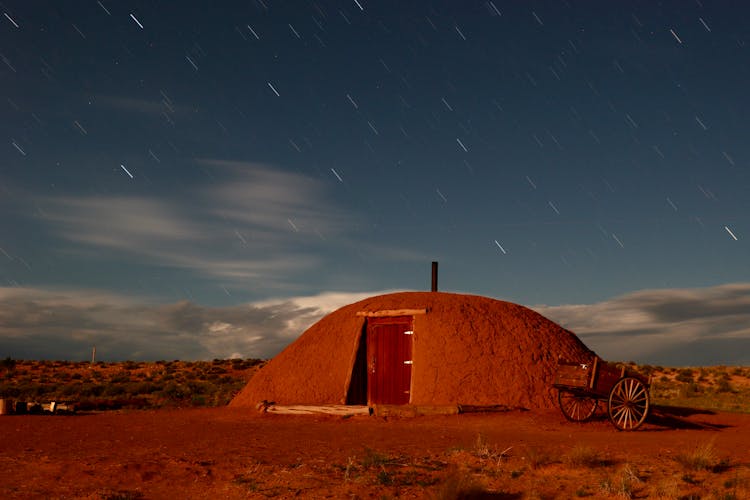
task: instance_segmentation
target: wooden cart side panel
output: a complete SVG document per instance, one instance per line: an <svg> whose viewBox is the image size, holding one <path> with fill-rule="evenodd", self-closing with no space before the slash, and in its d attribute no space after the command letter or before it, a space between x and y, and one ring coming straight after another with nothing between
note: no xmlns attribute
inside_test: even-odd
<svg viewBox="0 0 750 500"><path fill-rule="evenodd" d="M584 389L589 387L592 370L590 366L577 363L560 363L558 366L555 380L553 385L558 387L560 386L567 387L580 388Z"/></svg>
<svg viewBox="0 0 750 500"><path fill-rule="evenodd" d="M594 392L604 395L608 395L611 390L617 382L617 381L621 379L624 373L623 368L619 367L615 364L601 361L598 365L596 380L593 389Z"/></svg>

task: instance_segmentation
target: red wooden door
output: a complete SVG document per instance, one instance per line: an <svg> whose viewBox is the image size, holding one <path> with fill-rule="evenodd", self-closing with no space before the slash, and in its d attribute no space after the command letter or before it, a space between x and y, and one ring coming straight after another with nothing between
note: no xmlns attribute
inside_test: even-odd
<svg viewBox="0 0 750 500"><path fill-rule="evenodd" d="M412 368L412 318L408 316L395 317L369 318L367 329L368 400L369 404L408 404L410 400L411 374Z"/></svg>

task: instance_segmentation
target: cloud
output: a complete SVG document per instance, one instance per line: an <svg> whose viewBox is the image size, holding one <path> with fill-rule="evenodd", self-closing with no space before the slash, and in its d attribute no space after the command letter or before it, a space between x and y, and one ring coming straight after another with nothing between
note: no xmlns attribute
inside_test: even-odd
<svg viewBox="0 0 750 500"><path fill-rule="evenodd" d="M250 279L264 283L268 290L281 287L287 273L312 268L323 260L322 244L325 237L339 237L346 242L345 234L356 225L355 216L336 207L321 182L306 176L252 163L202 159L198 163L214 168L219 180L208 186L200 185L179 194L158 197L136 196L59 197L40 199L44 216L56 234L72 243L107 251L100 253L108 258L128 256L153 265L190 270L205 277L238 283Z"/></svg>
<svg viewBox="0 0 750 500"><path fill-rule="evenodd" d="M203 197L209 204L211 214L234 224L262 234L278 234L279 228L283 228L285 235L289 230L317 235L328 234L337 234L351 226L352 218L346 212L336 209L324 201L329 197L321 182L310 177L277 169L266 168L244 162L210 159L199 159L199 163L229 174L232 180L207 189L203 193Z"/></svg>
<svg viewBox="0 0 750 500"><path fill-rule="evenodd" d="M185 301L169 304L149 304L130 297L90 290L63 290L53 291L30 288L0 288L0 356L24 359L54 359L85 360L90 357L92 347L96 346L98 359L109 360L207 359L236 357L267 358L274 356L320 318L343 305L383 292L357 293L325 293L315 296L279 299L228 307L207 307Z"/></svg>
<svg viewBox="0 0 750 500"><path fill-rule="evenodd" d="M361 292L327 292L309 296L272 299L228 307L210 307L184 301L168 304L148 303L142 299L93 290L45 290L34 288L0 288L0 357L86 360L95 344L101 360L207 359L235 357L269 358L275 355L323 316L343 306L371 296L393 291ZM675 366L750 365L750 282L697 289L672 289L640 291L595 304L533 307L540 313L574 332L604 359Z"/></svg>
<svg viewBox="0 0 750 500"><path fill-rule="evenodd" d="M574 332L591 348L606 359L670 365L748 365L750 361L750 283L735 283L705 288L685 289L662 289L639 291L594 304L584 305L536 306L535 310Z"/></svg>

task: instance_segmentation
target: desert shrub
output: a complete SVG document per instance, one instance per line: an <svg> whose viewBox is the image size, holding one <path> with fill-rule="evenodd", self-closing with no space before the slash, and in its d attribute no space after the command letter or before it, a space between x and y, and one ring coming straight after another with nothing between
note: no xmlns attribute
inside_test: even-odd
<svg viewBox="0 0 750 500"><path fill-rule="evenodd" d="M535 470L551 464L555 461L553 456L549 452L549 451L539 447L530 447L525 450L524 458L531 468Z"/></svg>
<svg viewBox="0 0 750 500"><path fill-rule="evenodd" d="M714 446L715 438L708 441L697 445L692 449L675 456L675 460L686 469L691 471L710 470L716 468L720 463L716 455Z"/></svg>
<svg viewBox="0 0 750 500"><path fill-rule="evenodd" d="M104 386L99 384L91 383L83 383L79 390L79 394L83 397L97 397L101 396L104 390Z"/></svg>
<svg viewBox="0 0 750 500"><path fill-rule="evenodd" d="M376 451L369 448L365 448L364 455L361 461L362 467L367 468L374 466L381 466L389 464L391 460L389 456L381 454Z"/></svg>
<svg viewBox="0 0 750 500"><path fill-rule="evenodd" d="M647 364L636 369L645 376L649 376L655 371L655 367Z"/></svg>
<svg viewBox="0 0 750 500"><path fill-rule="evenodd" d="M130 374L126 372L123 372L119 373L113 374L109 380L109 383L114 384L126 383L131 381Z"/></svg>
<svg viewBox="0 0 750 500"><path fill-rule="evenodd" d="M65 384L59 391L60 396L69 397L78 394L80 386L79 384Z"/></svg>
<svg viewBox="0 0 750 500"><path fill-rule="evenodd" d="M602 479L600 483L600 488L603 493L612 498L622 498L627 499L634 498L635 494L635 489L641 481L635 470L626 464L615 476L607 476Z"/></svg>
<svg viewBox="0 0 750 500"><path fill-rule="evenodd" d="M143 381L141 382L133 383L126 386L128 393L132 395L145 394L150 394L162 389L161 387L147 381Z"/></svg>
<svg viewBox="0 0 750 500"><path fill-rule="evenodd" d="M214 386L210 384L204 382L196 381L188 382L187 386L191 394L207 394L213 392Z"/></svg>
<svg viewBox="0 0 750 500"><path fill-rule="evenodd" d="M702 392L702 388L695 382L691 382L684 385L680 390L681 396L687 398L694 397L698 395Z"/></svg>
<svg viewBox="0 0 750 500"><path fill-rule="evenodd" d="M718 381L716 389L715 388L716 392L723 393L733 392L733 389L728 380L722 378Z"/></svg>
<svg viewBox="0 0 750 500"><path fill-rule="evenodd" d="M0 384L0 398L18 398L21 393L20 389L16 386L11 384Z"/></svg>
<svg viewBox="0 0 750 500"><path fill-rule="evenodd" d="M231 359L232 366L231 364L233 370L239 370L248 369L263 363L263 360L259 359L250 358L248 359Z"/></svg>
<svg viewBox="0 0 750 500"><path fill-rule="evenodd" d="M186 389L182 386L174 382L170 382L166 384L161 392L161 395L169 399L176 400L181 400L185 398L187 394Z"/></svg>
<svg viewBox="0 0 750 500"><path fill-rule="evenodd" d="M487 458L491 453L491 448L483 434L479 433L475 441L473 448L473 454L479 458Z"/></svg>
<svg viewBox="0 0 750 500"><path fill-rule="evenodd" d="M384 486L390 486L394 484L394 478L392 473L383 469L377 473L377 482Z"/></svg>
<svg viewBox="0 0 750 500"><path fill-rule="evenodd" d="M15 360L10 357L7 357L1 361L0 362L0 367L1 367L8 371L13 371L15 368L17 363L16 360Z"/></svg>
<svg viewBox="0 0 750 500"><path fill-rule="evenodd" d="M489 495L486 489L480 484L468 473L456 469L451 472L434 492L433 497L436 500L452 500L478 498L483 498Z"/></svg>
<svg viewBox="0 0 750 500"><path fill-rule="evenodd" d="M119 396L125 394L126 392L125 386L122 384L107 384L104 388L102 395L111 397L114 396Z"/></svg>
<svg viewBox="0 0 750 500"><path fill-rule="evenodd" d="M675 380L682 382L690 383L694 382L694 374L692 369L688 368L684 368L679 370Z"/></svg>
<svg viewBox="0 0 750 500"><path fill-rule="evenodd" d="M53 394L57 392L60 384L52 383L47 384L38 386L36 392L36 396L39 397L44 396L48 394Z"/></svg>
<svg viewBox="0 0 750 500"><path fill-rule="evenodd" d="M99 495L102 500L139 500L144 498L143 492L135 491L122 490L118 491L109 491L105 493L102 493Z"/></svg>
<svg viewBox="0 0 750 500"><path fill-rule="evenodd" d="M564 458L565 463L572 467L586 467L590 468L602 466L607 464L607 460L602 458L598 451L590 447L582 445L576 445L571 450Z"/></svg>

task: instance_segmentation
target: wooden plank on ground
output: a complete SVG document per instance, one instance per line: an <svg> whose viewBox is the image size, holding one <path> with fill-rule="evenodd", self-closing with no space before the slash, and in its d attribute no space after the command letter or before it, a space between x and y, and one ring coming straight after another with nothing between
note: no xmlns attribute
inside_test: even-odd
<svg viewBox="0 0 750 500"><path fill-rule="evenodd" d="M458 406L454 405L440 406L405 405L394 405L381 404L372 406L374 415L379 416L410 417L432 415L450 415L459 413Z"/></svg>
<svg viewBox="0 0 750 500"><path fill-rule="evenodd" d="M459 404L458 407L459 413L491 413L515 411L524 411L528 409L519 407L514 407L506 405L499 404L493 405L471 405Z"/></svg>
<svg viewBox="0 0 750 500"><path fill-rule="evenodd" d="M353 405L274 405L267 406L265 411L269 413L280 414L302 415L319 414L328 414L345 416L350 415L369 415L369 409L367 406Z"/></svg>

